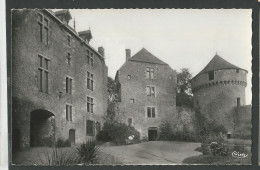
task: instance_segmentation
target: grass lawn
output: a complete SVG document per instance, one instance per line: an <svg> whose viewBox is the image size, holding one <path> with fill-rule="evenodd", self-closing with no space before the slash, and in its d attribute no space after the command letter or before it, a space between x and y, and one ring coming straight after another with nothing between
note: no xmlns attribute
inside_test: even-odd
<svg viewBox="0 0 260 170"><path fill-rule="evenodd" d="M198 155L200 156L195 156L184 159L183 163L186 164L204 164L221 165L240 165L238 164L248 165L252 164L251 159L251 155L246 158L235 158L230 155L231 156L221 156L203 155Z"/></svg>

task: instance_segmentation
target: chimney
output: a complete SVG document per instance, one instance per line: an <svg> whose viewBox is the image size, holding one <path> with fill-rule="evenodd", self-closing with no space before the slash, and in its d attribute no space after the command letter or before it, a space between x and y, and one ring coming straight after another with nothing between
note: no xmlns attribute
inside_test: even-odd
<svg viewBox="0 0 260 170"><path fill-rule="evenodd" d="M128 61L131 57L131 50L130 49L126 49L126 61Z"/></svg>
<svg viewBox="0 0 260 170"><path fill-rule="evenodd" d="M64 22L67 26L69 22L72 18L70 13L69 10L65 9L67 10L61 10L54 12L55 16L57 17L63 22Z"/></svg>
<svg viewBox="0 0 260 170"><path fill-rule="evenodd" d="M90 30L88 30L84 31L78 32L79 36L87 43L89 44L90 40L92 39L92 35Z"/></svg>
<svg viewBox="0 0 260 170"><path fill-rule="evenodd" d="M104 50L105 49L101 46L102 47L98 47L98 52L101 56L105 57Z"/></svg>

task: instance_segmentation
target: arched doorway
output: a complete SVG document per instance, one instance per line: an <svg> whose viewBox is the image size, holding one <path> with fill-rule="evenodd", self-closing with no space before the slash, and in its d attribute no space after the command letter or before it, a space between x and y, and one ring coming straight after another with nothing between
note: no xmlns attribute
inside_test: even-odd
<svg viewBox="0 0 260 170"><path fill-rule="evenodd" d="M53 143L55 141L54 138L54 118L54 114L46 110L44 110L38 109L40 110L35 110L31 112L30 121L30 145L31 147L38 146L43 146L47 144Z"/></svg>
<svg viewBox="0 0 260 170"><path fill-rule="evenodd" d="M148 137L149 141L156 141L158 137L158 131L157 127L149 127L148 130Z"/></svg>
<svg viewBox="0 0 260 170"><path fill-rule="evenodd" d="M69 138L71 145L75 145L75 130L74 129L70 129L69 132Z"/></svg>

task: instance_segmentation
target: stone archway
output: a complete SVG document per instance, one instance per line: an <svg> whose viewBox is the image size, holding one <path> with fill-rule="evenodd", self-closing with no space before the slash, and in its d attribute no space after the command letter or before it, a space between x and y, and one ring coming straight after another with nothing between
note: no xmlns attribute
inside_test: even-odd
<svg viewBox="0 0 260 170"><path fill-rule="evenodd" d="M54 121L54 115L53 113L46 110L38 109L40 110L35 110L31 112L30 121L30 145L31 147L40 146L44 146L53 144L55 140L55 132L54 126L55 128Z"/></svg>

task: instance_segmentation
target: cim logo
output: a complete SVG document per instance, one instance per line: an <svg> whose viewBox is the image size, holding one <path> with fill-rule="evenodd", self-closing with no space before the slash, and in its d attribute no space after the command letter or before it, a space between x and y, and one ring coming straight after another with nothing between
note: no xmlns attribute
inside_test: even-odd
<svg viewBox="0 0 260 170"><path fill-rule="evenodd" d="M248 154L237 152L239 151L233 151L232 154L233 157L240 158L245 158L249 155Z"/></svg>

